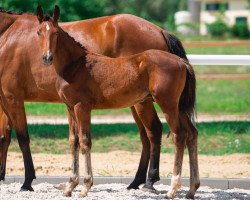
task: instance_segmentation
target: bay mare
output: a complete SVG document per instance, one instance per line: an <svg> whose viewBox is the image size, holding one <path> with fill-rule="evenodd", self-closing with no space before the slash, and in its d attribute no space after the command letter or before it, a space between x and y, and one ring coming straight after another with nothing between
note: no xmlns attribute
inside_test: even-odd
<svg viewBox="0 0 250 200"><path fill-rule="evenodd" d="M38 40L36 32L37 21L36 16L29 14L17 14L0 10L0 65L1 85L0 132L0 180L4 180L5 176L7 152L11 139L11 129L15 129L20 148L24 159L25 175L25 180L21 190L33 190L31 186L32 180L36 177L30 150L26 116L24 108L24 101L33 102L45 102L60 103L61 101L56 91L55 86L56 75L53 67L51 66L46 69L41 66L41 50L36 44ZM151 23L135 16L126 14L117 15L60 24L60 26L79 42L92 52L114 57L119 57L126 56L141 52L148 49L158 49L172 52L186 59L185 51L177 38ZM159 180L159 161L162 126L150 99L135 105L131 107L132 113L138 126L142 143L142 152L139 167L134 180L128 188L132 188L137 189L139 185L146 182L144 187L148 189L153 189L153 185L155 181ZM69 137L72 155L78 158L79 145L78 140L75 140L76 128L73 120L69 116L69 122L70 132ZM150 163L147 181L146 180L149 161ZM155 171L157 175L153 177L151 171Z"/></svg>
<svg viewBox="0 0 250 200"><path fill-rule="evenodd" d="M157 50L148 50L141 53L120 58L113 58L98 54L89 51L60 28L58 21L60 14L59 6L55 6L53 19L48 16L44 16L41 6L37 8L37 14L40 24L37 32L39 39L37 45L41 47L44 66L53 64L57 75L56 89L61 99L66 105L69 111L70 117L76 121L77 133L80 149L84 157L85 164L83 189L81 191L80 196L85 197L93 184L93 178L91 160L91 136L90 132L91 110L96 109L114 109L132 106L149 98L154 100L160 107L167 121L172 135L176 153L173 177L170 190L167 194L167 198L173 198L177 190L181 184L181 173L184 149L186 145L189 149L190 165L190 189L187 195L188 198L194 198L194 195L200 184L199 177L197 154L197 131L192 120L194 115L196 82L194 71L188 61L168 52ZM64 191L66 196L71 196L73 190L79 183L79 170L75 170L74 173ZM72 158L75 166L79 166L79 159ZM152 178L158 178L158 172L152 171Z"/></svg>

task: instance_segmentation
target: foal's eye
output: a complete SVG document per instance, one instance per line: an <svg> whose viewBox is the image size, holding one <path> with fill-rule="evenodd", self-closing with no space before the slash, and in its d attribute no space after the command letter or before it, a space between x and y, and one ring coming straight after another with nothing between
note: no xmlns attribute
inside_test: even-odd
<svg viewBox="0 0 250 200"><path fill-rule="evenodd" d="M41 35L41 31L37 31L38 36L40 36Z"/></svg>

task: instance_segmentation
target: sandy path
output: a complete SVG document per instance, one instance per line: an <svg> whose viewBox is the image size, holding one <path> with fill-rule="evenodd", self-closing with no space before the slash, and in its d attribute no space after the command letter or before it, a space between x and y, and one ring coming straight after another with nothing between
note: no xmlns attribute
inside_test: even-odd
<svg viewBox="0 0 250 200"><path fill-rule="evenodd" d="M91 119L91 123L94 124L101 124L106 123L110 124L119 123L135 123L135 122L131 114L110 115L106 114L108 115L97 115L92 117ZM202 114L198 113L197 120L197 122L202 122L221 121L250 121L250 115L212 115ZM31 124L68 124L68 120L66 116L38 116L28 115L27 118L28 123ZM162 114L163 113L158 113L159 116L161 121L165 123L166 121Z"/></svg>
<svg viewBox="0 0 250 200"><path fill-rule="evenodd" d="M200 173L201 177L233 178L250 178L250 154L231 154L233 155L211 156L200 155L199 157ZM103 153L92 153L92 163L94 176L134 176L136 172L139 163L140 153L134 153L123 151L113 151L115 152ZM36 171L36 175L41 176L41 175L62 176L70 175L71 155L38 154L33 154L33 158ZM22 157L20 153L14 153L8 153L7 168L7 175L23 175L24 173ZM160 172L161 176L167 176L171 175L174 159L172 154L161 154ZM183 176L189 176L188 156L184 155ZM80 172L83 172L83 159L80 159Z"/></svg>

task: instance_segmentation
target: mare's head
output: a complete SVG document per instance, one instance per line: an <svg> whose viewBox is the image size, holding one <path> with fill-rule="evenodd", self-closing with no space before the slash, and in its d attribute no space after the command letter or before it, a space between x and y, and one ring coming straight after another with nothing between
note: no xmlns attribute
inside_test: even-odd
<svg viewBox="0 0 250 200"><path fill-rule="evenodd" d="M42 51L42 61L44 65L51 65L53 60L53 54L55 51L57 44L57 39L60 29L58 25L58 21L60 14L60 10L58 6L55 6L53 17L51 17L47 15L44 16L42 7L38 5L37 10L37 16L39 23L39 25L37 33L39 38L40 44Z"/></svg>

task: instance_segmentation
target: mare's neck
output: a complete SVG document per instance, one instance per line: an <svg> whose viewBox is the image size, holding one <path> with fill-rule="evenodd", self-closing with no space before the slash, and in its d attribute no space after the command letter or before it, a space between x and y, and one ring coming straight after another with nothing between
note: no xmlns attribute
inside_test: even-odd
<svg viewBox="0 0 250 200"><path fill-rule="evenodd" d="M85 58L87 54L87 51L74 41L75 40L61 30L58 36L57 46L56 49L53 61L57 74L67 81L69 81L74 78L75 74L77 73L78 69L86 58Z"/></svg>
<svg viewBox="0 0 250 200"><path fill-rule="evenodd" d="M7 12L2 12L0 11L0 36L15 22L18 17L18 15L6 13Z"/></svg>

